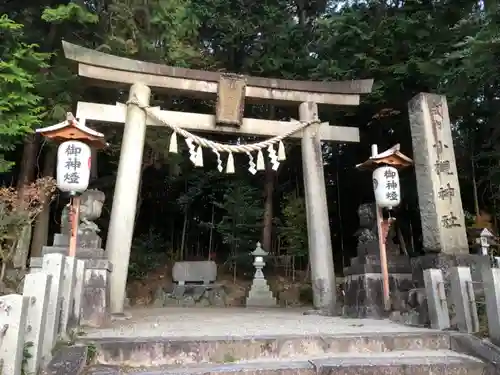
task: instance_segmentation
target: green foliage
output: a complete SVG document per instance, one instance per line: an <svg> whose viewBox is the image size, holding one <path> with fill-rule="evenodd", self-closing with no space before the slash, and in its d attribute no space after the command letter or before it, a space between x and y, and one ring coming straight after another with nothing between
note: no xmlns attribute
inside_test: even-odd
<svg viewBox="0 0 500 375"><path fill-rule="evenodd" d="M234 180L229 183L222 200L214 203L222 212L222 220L214 226L222 237L224 243L230 246L233 256L244 254L254 250L256 244L259 240L262 228L263 206L261 195L257 189L244 183L243 181Z"/></svg>
<svg viewBox="0 0 500 375"><path fill-rule="evenodd" d="M23 138L26 134L31 133L34 128L40 125L44 112L44 108L41 104L41 98L37 93L37 86L39 79L38 73L42 69L47 67L48 54L37 52L37 44L29 44L24 41L23 26L10 19L4 14L0 18L0 57L0 173L9 170L14 163L5 160L5 152L13 149Z"/></svg>
<svg viewBox="0 0 500 375"><path fill-rule="evenodd" d="M134 239L132 245L128 274L131 280L139 280L143 279L152 271L153 271L163 264L164 264L167 258L167 251L168 247L165 240L158 234L151 230L149 233L140 236Z"/></svg>
<svg viewBox="0 0 500 375"><path fill-rule="evenodd" d="M95 24L99 22L99 17L83 8L79 5L71 1L69 4L58 5L57 7L53 8L49 7L45 8L42 14L41 18L45 21L51 23L75 22L83 24Z"/></svg>
<svg viewBox="0 0 500 375"><path fill-rule="evenodd" d="M307 234L307 223L305 201L303 197L299 197L294 193L285 196L283 208L283 224L279 227L280 234L284 240L287 253L291 255L302 256L307 254L308 239Z"/></svg>

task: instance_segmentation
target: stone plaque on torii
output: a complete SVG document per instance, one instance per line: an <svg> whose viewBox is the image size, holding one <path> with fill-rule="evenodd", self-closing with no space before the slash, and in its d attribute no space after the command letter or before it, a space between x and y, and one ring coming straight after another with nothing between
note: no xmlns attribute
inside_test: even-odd
<svg viewBox="0 0 500 375"><path fill-rule="evenodd" d="M116 88L130 88L128 103L111 105L83 102L78 103L76 117L81 121L125 124L119 164L107 241L106 251L113 267L111 278L111 312L117 314L123 313L125 289L145 137L146 126L165 126L173 131L169 150L177 150L176 134L186 138L193 163L197 166L202 166L202 148L209 148L217 155L219 171L223 169L220 153L228 153L227 173L234 172L232 153L246 153L251 161L249 171L259 170L259 159L262 160L262 149L266 147L274 170L279 165L280 155L276 155L273 146L279 142L281 151L283 138L301 138L309 249L314 305L318 312L331 315L336 312L336 288L321 147L321 141L359 142L359 129L351 127L334 126L318 121L318 104L343 105L359 105L361 94L371 93L373 80L319 82L273 79L181 68L139 61L107 54L63 42L65 57L78 63L78 75L91 81L93 85L109 87L110 82ZM216 115L161 110L149 106L151 90L156 92L179 93L199 98L217 98ZM243 118L244 103L287 103L299 106L299 120L277 121ZM262 142L242 146L223 145L192 134L190 130L202 133L222 133L274 137ZM252 152L258 152L256 170Z"/></svg>

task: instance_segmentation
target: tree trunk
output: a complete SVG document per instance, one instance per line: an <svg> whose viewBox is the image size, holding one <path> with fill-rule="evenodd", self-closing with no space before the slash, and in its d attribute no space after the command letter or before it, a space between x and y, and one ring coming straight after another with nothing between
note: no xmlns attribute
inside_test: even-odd
<svg viewBox="0 0 500 375"><path fill-rule="evenodd" d="M29 134L26 138L24 145L23 153L17 185L18 187L19 197L22 197L24 191L24 187L28 184L34 180L35 174L36 158L38 146L38 140L35 134Z"/></svg>
<svg viewBox="0 0 500 375"><path fill-rule="evenodd" d="M273 218L273 199L274 183L275 179L274 172L270 166L268 165L266 169L265 176L265 181L264 192L265 196L264 209L263 228L262 239L263 248L265 251L272 252L272 240Z"/></svg>
<svg viewBox="0 0 500 375"><path fill-rule="evenodd" d="M263 230L262 235L262 243L264 251L272 252L272 240L273 218L273 194L274 188L275 176L274 172L269 164L267 164L265 174L264 197L265 200L264 205ZM269 119L273 120L275 116L275 107L271 104L269 107Z"/></svg>
<svg viewBox="0 0 500 375"><path fill-rule="evenodd" d="M183 227L181 238L181 245L179 253L179 260L186 260L187 258L187 254L188 250L184 251L184 249L186 246L186 236L187 232L188 216L188 209L187 206L184 214Z"/></svg>
<svg viewBox="0 0 500 375"><path fill-rule="evenodd" d="M27 185L33 181L35 177L35 171L38 140L35 134L30 134L25 138L23 153L17 185L18 193L18 201L20 209L24 209L26 202L24 199L25 190ZM18 242L11 259L12 264L8 265L17 268L25 269L30 247L32 229L31 224L27 224L20 232L21 237Z"/></svg>
<svg viewBox="0 0 500 375"><path fill-rule="evenodd" d="M43 209L37 217L32 240L30 253L32 258L41 256L41 251L43 246L47 245L49 228L50 214L50 202L46 201L43 205ZM56 157L57 149L54 147L50 147L46 154L43 169L43 177L53 177L56 164Z"/></svg>

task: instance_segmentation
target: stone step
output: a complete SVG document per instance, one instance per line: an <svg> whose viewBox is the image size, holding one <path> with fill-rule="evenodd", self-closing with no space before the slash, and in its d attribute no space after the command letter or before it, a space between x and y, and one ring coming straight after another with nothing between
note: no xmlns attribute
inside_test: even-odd
<svg viewBox="0 0 500 375"><path fill-rule="evenodd" d="M255 360L284 359L292 359L298 357L322 357L342 353L353 354L357 353L370 354L396 351L429 350L450 350L450 333L430 331L415 333L384 333L362 334L294 336L290 335L274 336L261 336L234 338L226 337L200 337L178 338L158 337L128 338L124 337L102 338L88 338L82 337L79 341L87 343L91 342L97 352L96 357L97 363L102 364L138 367L139 366L190 365L205 363L216 363Z"/></svg>
<svg viewBox="0 0 500 375"><path fill-rule="evenodd" d="M88 368L86 374L91 375L209 375L233 375L237 374L252 375L353 375L361 374L366 375L425 375L429 374L452 375L483 375L487 367L482 361L469 356L460 354L447 350L421 350L417 351L399 351L376 353L343 353L322 357L306 359L302 358L294 360L257 361L238 363L226 363L220 364L162 368L129 368L122 366L105 366L99 365Z"/></svg>

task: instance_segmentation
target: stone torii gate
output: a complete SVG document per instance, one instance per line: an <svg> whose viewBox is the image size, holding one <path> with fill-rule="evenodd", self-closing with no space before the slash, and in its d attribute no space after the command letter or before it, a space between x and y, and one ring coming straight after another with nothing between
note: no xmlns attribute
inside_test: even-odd
<svg viewBox="0 0 500 375"><path fill-rule="evenodd" d="M333 315L336 310L336 288L321 146L321 141L359 142L359 129L352 127L331 126L318 120L318 104L343 105L359 105L361 94L371 93L373 80L318 82L285 80L246 76L172 67L114 56L63 42L65 57L78 63L78 74L97 86L124 88L130 88L128 105L118 103L114 105L79 102L76 117L83 121L125 124L106 247L106 253L113 266L110 281L110 309L113 314L123 314L127 275L141 172L146 126L165 126L157 117L168 119L168 124L187 130L245 135L274 136L290 132L297 127L297 122L275 121L243 118L244 102L289 103L299 106L299 118L302 123L314 123L289 136L301 139L309 249L314 305L315 309L324 314ZM211 98L217 97L217 110L215 115L165 111L155 108L154 116L148 115L151 89L157 92L180 93L194 97Z"/></svg>

